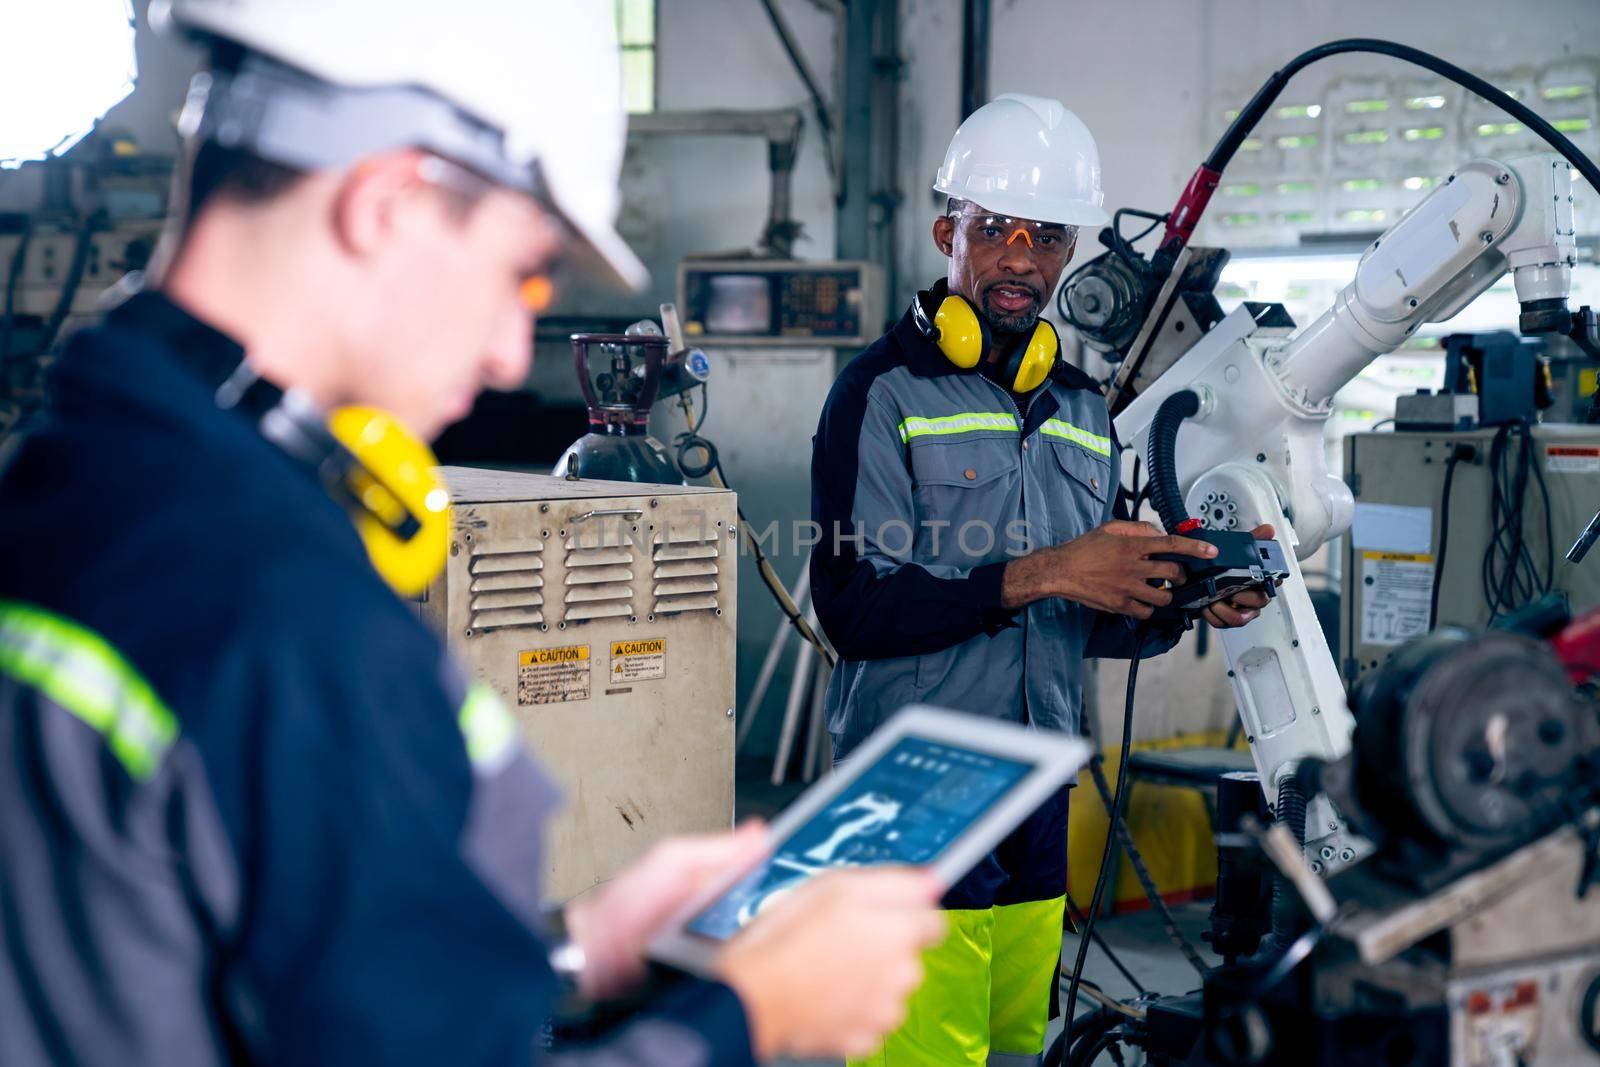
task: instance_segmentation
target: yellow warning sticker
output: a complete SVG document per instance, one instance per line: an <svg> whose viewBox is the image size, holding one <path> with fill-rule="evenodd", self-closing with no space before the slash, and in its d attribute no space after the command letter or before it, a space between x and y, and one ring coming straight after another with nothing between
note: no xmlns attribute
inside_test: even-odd
<svg viewBox="0 0 1600 1067"><path fill-rule="evenodd" d="M1363 559L1368 560L1378 560L1399 562L1432 563L1435 558L1430 554L1417 554L1390 552L1367 551L1362 553Z"/></svg>
<svg viewBox="0 0 1600 1067"><path fill-rule="evenodd" d="M611 646L610 669L610 679L612 684L664 678L666 641L659 638L613 642Z"/></svg>
<svg viewBox="0 0 1600 1067"><path fill-rule="evenodd" d="M524 706L588 699L591 694L591 667L589 646L581 645L519 651L518 657L517 703Z"/></svg>

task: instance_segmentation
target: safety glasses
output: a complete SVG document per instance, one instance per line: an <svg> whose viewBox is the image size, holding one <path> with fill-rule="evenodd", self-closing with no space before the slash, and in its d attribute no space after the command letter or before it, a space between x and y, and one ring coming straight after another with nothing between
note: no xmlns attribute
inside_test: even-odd
<svg viewBox="0 0 1600 1067"><path fill-rule="evenodd" d="M1035 258L1064 259L1070 255L1077 237L1077 227L1000 215L976 209L965 208L950 213L950 217L961 231L969 244L999 248L1025 246Z"/></svg>
<svg viewBox="0 0 1600 1067"><path fill-rule="evenodd" d="M469 201L475 200L497 186L495 182L471 169L441 156L427 155L418 161L417 174L423 181ZM527 311L540 314L553 304L561 285L560 271L551 269L529 275L518 286L518 298ZM558 213L541 198L536 197L550 218L565 228L565 224Z"/></svg>

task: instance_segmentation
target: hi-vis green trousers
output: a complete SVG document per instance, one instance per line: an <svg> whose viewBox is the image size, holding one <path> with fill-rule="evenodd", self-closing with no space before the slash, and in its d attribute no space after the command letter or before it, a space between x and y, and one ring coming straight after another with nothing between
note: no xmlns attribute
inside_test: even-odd
<svg viewBox="0 0 1600 1067"><path fill-rule="evenodd" d="M991 1062L1037 1063L1044 1049L1046 1027L1055 1000L1061 953L1067 870L1068 791L1063 789L1029 818L946 895L943 903L950 917L950 937L924 955L925 980L910 1002L907 1019L869 1059L850 1062L854 1067L980 1067Z"/></svg>

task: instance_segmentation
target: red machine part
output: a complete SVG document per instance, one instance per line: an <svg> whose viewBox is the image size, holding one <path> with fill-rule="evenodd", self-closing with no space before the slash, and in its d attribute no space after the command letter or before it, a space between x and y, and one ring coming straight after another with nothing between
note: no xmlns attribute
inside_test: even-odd
<svg viewBox="0 0 1600 1067"><path fill-rule="evenodd" d="M1578 617L1552 639L1551 643L1573 684L1582 684L1600 673L1600 609L1594 609Z"/></svg>
<svg viewBox="0 0 1600 1067"><path fill-rule="evenodd" d="M1163 237L1162 246L1175 253L1188 243L1213 194L1218 187L1222 173L1201 165L1195 172L1171 213Z"/></svg>

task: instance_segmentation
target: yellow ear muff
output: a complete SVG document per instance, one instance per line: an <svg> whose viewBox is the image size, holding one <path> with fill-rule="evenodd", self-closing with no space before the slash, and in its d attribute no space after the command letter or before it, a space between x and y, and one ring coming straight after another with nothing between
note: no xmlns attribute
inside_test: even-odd
<svg viewBox="0 0 1600 1067"><path fill-rule="evenodd" d="M953 364L963 369L970 369L976 366L984 354L985 338L983 326L973 306L960 296L953 295L943 298L932 321L937 331L935 344Z"/></svg>
<svg viewBox="0 0 1600 1067"><path fill-rule="evenodd" d="M1053 366L1059 351L1059 339L1052 325L1041 318L1037 323L1018 361L1012 390L1020 394L1032 391L1045 380Z"/></svg>
<svg viewBox="0 0 1600 1067"><path fill-rule="evenodd" d="M344 474L345 484L359 507L356 526L375 569L402 596L414 596L422 592L444 567L448 549L448 490L435 472L438 463L430 449L387 412L368 407L346 407L335 410L329 418L329 430L355 460Z"/></svg>

